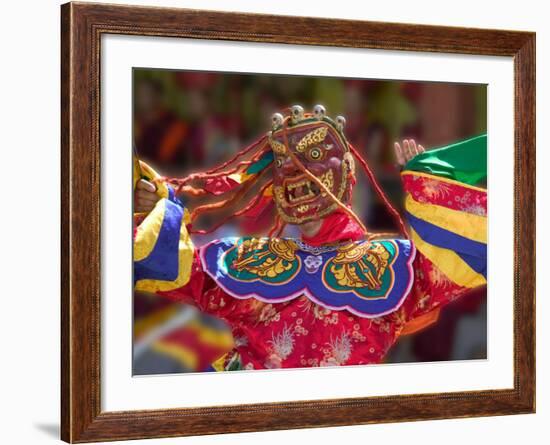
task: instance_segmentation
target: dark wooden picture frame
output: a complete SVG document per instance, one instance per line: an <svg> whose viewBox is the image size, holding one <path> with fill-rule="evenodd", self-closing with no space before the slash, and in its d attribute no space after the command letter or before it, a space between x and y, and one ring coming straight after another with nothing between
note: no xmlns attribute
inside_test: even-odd
<svg viewBox="0 0 550 445"><path fill-rule="evenodd" d="M62 294L61 335L61 438L68 442L84 442L346 425L417 420L531 413L535 411L535 33L311 18L80 3L69 3L62 6L61 89L62 202L61 282ZM514 385L512 389L290 402L124 412L102 412L100 400L100 229L100 74L101 38L103 34L156 36L398 50L505 56L513 57L515 78L515 129L514 244L510 253L514 255Z"/></svg>

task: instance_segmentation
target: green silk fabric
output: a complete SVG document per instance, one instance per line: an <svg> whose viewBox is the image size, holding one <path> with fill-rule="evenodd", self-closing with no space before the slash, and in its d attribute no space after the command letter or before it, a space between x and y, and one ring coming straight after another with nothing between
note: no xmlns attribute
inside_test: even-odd
<svg viewBox="0 0 550 445"><path fill-rule="evenodd" d="M405 165L404 170L409 170L427 173L455 180L470 185L474 185L485 179L487 175L487 135L483 134L476 137L427 151L414 157Z"/></svg>

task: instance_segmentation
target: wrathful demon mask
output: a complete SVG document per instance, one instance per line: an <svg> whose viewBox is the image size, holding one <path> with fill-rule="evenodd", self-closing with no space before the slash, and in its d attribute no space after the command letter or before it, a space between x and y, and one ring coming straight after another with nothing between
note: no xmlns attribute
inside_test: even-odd
<svg viewBox="0 0 550 445"><path fill-rule="evenodd" d="M325 217L337 208L334 198L347 205L351 198L351 184L354 173L353 158L343 132L345 121L343 117L337 117L335 121L326 116L324 106L316 105L312 114L305 114L301 106L296 105L291 108L290 116L284 117L278 113L273 116L273 130L267 137L274 155L273 178L273 194L279 216L287 223L300 224ZM311 175L318 179L317 182ZM322 187L319 182L327 188Z"/></svg>

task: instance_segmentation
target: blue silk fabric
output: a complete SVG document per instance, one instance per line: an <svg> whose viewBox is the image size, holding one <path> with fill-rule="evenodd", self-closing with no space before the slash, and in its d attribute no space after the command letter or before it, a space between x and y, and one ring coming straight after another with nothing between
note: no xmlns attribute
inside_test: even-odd
<svg viewBox="0 0 550 445"><path fill-rule="evenodd" d="M225 292L237 298L253 298L270 303L284 302L303 295L319 305L334 310L346 309L361 317L373 318L393 312L399 308L410 291L413 281L412 263L415 255L415 247L410 241L398 239L350 242L331 247L313 248L293 239L261 238L226 238L214 241L201 248L201 259L203 268Z"/></svg>

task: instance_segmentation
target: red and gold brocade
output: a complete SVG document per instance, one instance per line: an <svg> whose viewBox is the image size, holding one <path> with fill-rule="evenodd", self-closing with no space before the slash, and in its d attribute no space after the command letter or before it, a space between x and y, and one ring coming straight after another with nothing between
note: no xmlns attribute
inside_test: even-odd
<svg viewBox="0 0 550 445"><path fill-rule="evenodd" d="M237 299L227 294L203 271L199 257L195 255L189 283L180 289L159 293L173 300L194 304L202 311L226 320L231 327L236 347L233 352L227 355L228 359L238 352L243 369L285 368L321 366L354 365L380 363L405 329L407 324L423 317L433 320L429 315L472 289L459 285L450 279L419 250L413 264L415 278L413 287L401 307L390 314L376 318L363 318L345 310L336 311L325 308L303 296L287 302L270 304L252 298L245 300ZM405 191L419 202L430 203L479 214L486 210L486 197L478 188L473 194L468 187L456 182L442 181L420 174L404 176ZM312 245L358 239L362 236L361 231L345 213L336 212L325 219L320 232L315 238L303 240Z"/></svg>

